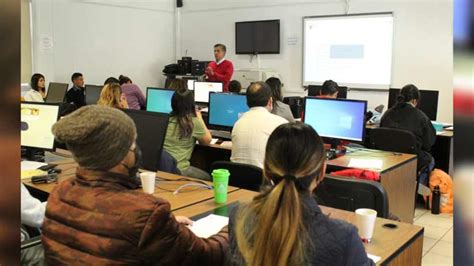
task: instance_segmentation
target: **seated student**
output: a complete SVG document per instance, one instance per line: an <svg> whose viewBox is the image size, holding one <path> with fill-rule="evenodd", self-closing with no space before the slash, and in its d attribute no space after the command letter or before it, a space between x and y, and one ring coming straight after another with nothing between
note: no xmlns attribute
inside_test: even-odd
<svg viewBox="0 0 474 266"><path fill-rule="evenodd" d="M289 122L293 122L295 121L292 113L290 108L287 104L283 103L283 99L282 92L281 90L283 85L280 80L280 79L273 77L271 77L265 81L270 87L272 91L272 98L273 104L272 113L284 118Z"/></svg>
<svg viewBox="0 0 474 266"><path fill-rule="evenodd" d="M185 80L181 79L175 79L173 80L172 80L169 86L169 89L172 89L176 91L179 90L184 89L188 89L187 86L187 82Z"/></svg>
<svg viewBox="0 0 474 266"><path fill-rule="evenodd" d="M80 73L73 73L72 77L71 75L71 80L73 84L73 87L68 90L66 94L66 102L74 104L77 108L79 108L86 105L85 99L85 95L84 82L83 75Z"/></svg>
<svg viewBox="0 0 474 266"><path fill-rule="evenodd" d="M37 73L32 75L30 84L31 88L24 96L25 101L40 102L44 102L44 98L46 97L45 84L45 79L43 75L39 73Z"/></svg>
<svg viewBox="0 0 474 266"><path fill-rule="evenodd" d="M156 196L143 193L138 184L137 172L140 159L139 147L135 145L136 131L134 123L125 113L114 108L95 105L88 105L58 121L52 128L53 133L58 141L64 142L78 164L75 177L58 183L49 196L43 228L42 240L45 251L45 261L47 265L150 265L154 264L171 265L222 265L228 248L228 236L225 227L221 232L206 239L197 238L185 225L192 223L187 217L174 216L170 210L170 203Z"/></svg>
<svg viewBox="0 0 474 266"><path fill-rule="evenodd" d="M42 226L45 214L45 211L47 202L41 202L37 199L32 196L24 185L25 184L21 183L21 225L22 223L21 232L21 243L27 240L31 237L27 229L22 226L26 225L33 228L39 228ZM41 262L44 258L42 245L34 245L36 246L27 249L21 250L21 265L41 265Z"/></svg>
<svg viewBox="0 0 474 266"><path fill-rule="evenodd" d="M241 93L241 88L242 90L241 84L240 82L236 80L231 80L233 81L230 81L228 88L229 86L229 92L238 94Z"/></svg>
<svg viewBox="0 0 474 266"><path fill-rule="evenodd" d="M99 105L107 106L115 108L127 109L128 107L127 100L125 96L122 92L120 85L116 83L111 83L113 84L106 84L101 91L99 99L97 103Z"/></svg>
<svg viewBox="0 0 474 266"><path fill-rule="evenodd" d="M337 83L332 80L326 80L323 84L321 88L320 95L317 97L324 98L337 98L338 93L339 91L339 87Z"/></svg>
<svg viewBox="0 0 474 266"><path fill-rule="evenodd" d="M271 113L273 104L272 100L270 87L265 82L253 82L248 88L246 94L247 104L250 109L239 118L235 124L231 133L232 143L231 162L250 164L262 168L265 154L265 148L268 138L275 128L282 124L287 123L287 120Z"/></svg>
<svg viewBox="0 0 474 266"><path fill-rule="evenodd" d="M313 128L301 122L283 124L276 128L270 136L266 148L264 170L264 178L272 185L267 185L250 203L239 207L231 213L229 223L230 245L230 261L236 265L374 265L373 261L368 258L356 227L344 221L330 218L322 212L312 194L324 177L326 168L325 153L322 140Z"/></svg>
<svg viewBox="0 0 474 266"><path fill-rule="evenodd" d="M104 85L109 84L115 83L119 84L120 83L118 79L114 77L110 77L105 80Z"/></svg>
<svg viewBox="0 0 474 266"><path fill-rule="evenodd" d="M206 172L190 165L190 160L196 141L202 144L209 144L212 139L211 135L204 122L200 111L196 110L193 93L185 88L181 88L174 92L171 101L172 109L163 147L170 154L177 160L179 170L181 171L182 175L207 180L211 180L210 175Z"/></svg>
<svg viewBox="0 0 474 266"><path fill-rule="evenodd" d="M420 100L420 93L418 89L415 85L410 84L405 86L401 89L400 94L397 99L397 104L385 112L381 119L380 127L384 127L400 129L410 131L416 136L417 144L417 157L418 161L417 166L418 170L428 165L427 171L426 171L419 176L420 183L427 184L429 175L428 175L434 167L434 160L430 153L431 148L436 140L436 132L428 116L416 107Z"/></svg>
<svg viewBox="0 0 474 266"><path fill-rule="evenodd" d="M129 108L131 109L138 110L142 110L146 109L146 100L144 95L140 88L137 85L133 84L131 79L125 76L121 75L119 77L119 82L121 86L123 92L127 100Z"/></svg>

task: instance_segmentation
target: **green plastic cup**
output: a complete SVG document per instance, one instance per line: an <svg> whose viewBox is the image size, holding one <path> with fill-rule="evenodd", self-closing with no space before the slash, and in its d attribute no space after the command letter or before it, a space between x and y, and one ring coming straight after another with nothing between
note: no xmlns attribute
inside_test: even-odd
<svg viewBox="0 0 474 266"><path fill-rule="evenodd" d="M227 192L230 173L227 169L216 169L212 171L212 173L214 190L214 194L215 202L219 204L226 203L227 201Z"/></svg>

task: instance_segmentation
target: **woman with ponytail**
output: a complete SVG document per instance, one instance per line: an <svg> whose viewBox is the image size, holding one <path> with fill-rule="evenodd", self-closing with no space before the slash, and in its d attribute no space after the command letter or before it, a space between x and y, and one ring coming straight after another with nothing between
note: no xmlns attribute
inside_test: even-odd
<svg viewBox="0 0 474 266"><path fill-rule="evenodd" d="M436 132L428 116L419 109L416 108L421 99L419 89L414 85L410 84L403 87L400 92L397 99L397 104L386 112L381 119L380 127L384 127L400 129L410 131L416 136L417 146L417 155L418 163L417 168L419 170L427 166L426 171L420 175L419 179L421 184L427 184L429 174L434 167L434 160L430 153L431 148L436 140Z"/></svg>
<svg viewBox="0 0 474 266"><path fill-rule="evenodd" d="M236 211L232 213L229 225L230 231L230 238L231 264L260 266L307 265L373 265L372 261L368 259L362 243L354 226L344 221L331 219L324 215L313 197L312 192L323 179L326 167L324 147L321 139L313 128L301 122L283 124L275 129L269 138L266 148L264 167L264 177L271 185L263 188L261 193L248 205L240 206Z"/></svg>

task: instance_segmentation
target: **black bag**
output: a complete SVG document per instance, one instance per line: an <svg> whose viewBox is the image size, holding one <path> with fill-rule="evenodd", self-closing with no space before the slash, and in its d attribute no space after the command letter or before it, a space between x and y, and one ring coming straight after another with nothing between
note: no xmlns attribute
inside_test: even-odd
<svg viewBox="0 0 474 266"><path fill-rule="evenodd" d="M172 64L170 64L166 65L164 69L163 68L163 73L166 74L178 74L179 70L179 68L178 64L174 63Z"/></svg>

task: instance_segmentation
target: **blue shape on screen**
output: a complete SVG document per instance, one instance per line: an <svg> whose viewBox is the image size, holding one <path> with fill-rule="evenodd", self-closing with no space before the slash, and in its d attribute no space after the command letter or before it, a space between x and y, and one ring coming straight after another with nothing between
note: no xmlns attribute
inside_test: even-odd
<svg viewBox="0 0 474 266"><path fill-rule="evenodd" d="M175 91L171 90L150 89L148 90L147 101L147 111L150 111L164 113L170 113L172 110L171 103L171 99Z"/></svg>
<svg viewBox="0 0 474 266"><path fill-rule="evenodd" d="M330 48L330 58L339 59L362 59L364 56L364 46L362 45L331 45Z"/></svg>
<svg viewBox="0 0 474 266"><path fill-rule="evenodd" d="M366 102L347 101L320 99L314 99L306 98L305 115L305 123L310 125L317 131L320 136L324 137L349 140L363 141L363 135L365 124L365 120Z"/></svg>
<svg viewBox="0 0 474 266"><path fill-rule="evenodd" d="M245 95L230 94L218 93L211 93L209 101L209 124L214 125L220 126L233 127L235 123L240 117L242 115L249 110L247 104Z"/></svg>

